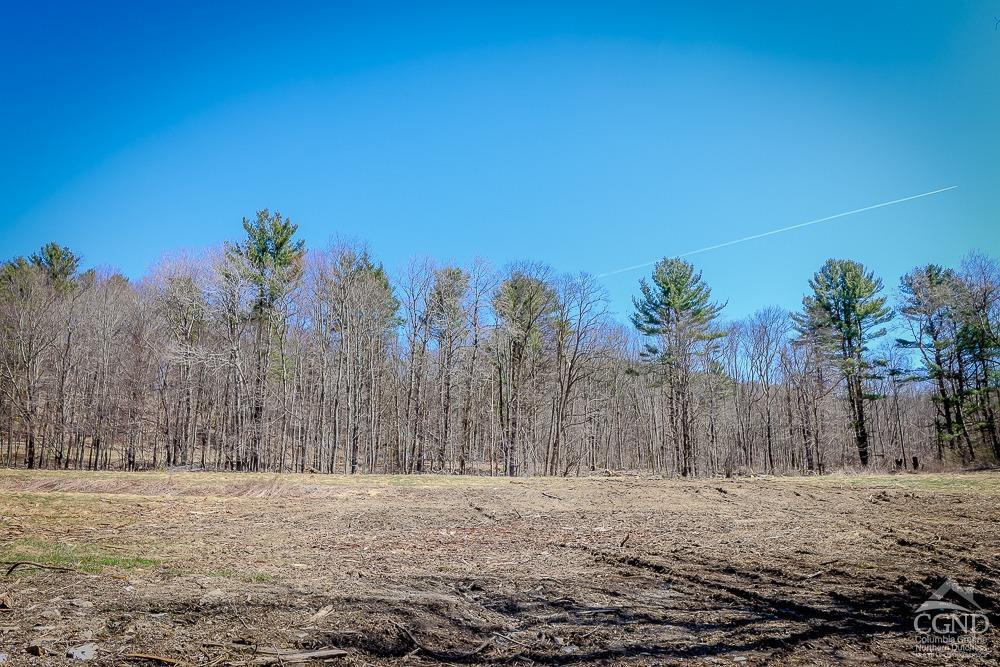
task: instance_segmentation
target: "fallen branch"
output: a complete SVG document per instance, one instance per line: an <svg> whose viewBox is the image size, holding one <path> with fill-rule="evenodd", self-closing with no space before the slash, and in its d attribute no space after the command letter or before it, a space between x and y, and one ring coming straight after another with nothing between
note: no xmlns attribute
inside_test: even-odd
<svg viewBox="0 0 1000 667"><path fill-rule="evenodd" d="M256 665L261 665L282 664L286 661L292 663L346 656L348 652L344 650L336 648L330 648L311 651L276 651L272 652L264 649L257 651L264 654L252 661L251 664Z"/></svg>
<svg viewBox="0 0 1000 667"><path fill-rule="evenodd" d="M579 609L575 610L581 615L601 614L608 613L614 613L620 610L616 608L604 607L596 607L594 608Z"/></svg>
<svg viewBox="0 0 1000 667"><path fill-rule="evenodd" d="M811 574L806 575L801 578L804 580L811 579L826 573L829 571L825 567ZM840 559L832 559L820 563L821 567L829 565L835 563Z"/></svg>
<svg viewBox="0 0 1000 667"><path fill-rule="evenodd" d="M419 641L412 633L409 629L394 621L391 622L404 633L415 648L433 658L442 661L461 661L472 657L480 653L493 642L492 637L486 639L474 649L465 652L439 651L426 646Z"/></svg>
<svg viewBox="0 0 1000 667"><path fill-rule="evenodd" d="M135 660L144 660L164 665L187 666L189 663L176 659L163 656L139 653L130 653L122 655L125 658Z"/></svg>
<svg viewBox="0 0 1000 667"><path fill-rule="evenodd" d="M86 574L79 570L74 568L60 566L48 565L31 561L0 561L0 564L11 566L7 570L6 574L9 576L19 567L32 567L40 569L78 573L79 574Z"/></svg>
<svg viewBox="0 0 1000 667"><path fill-rule="evenodd" d="M542 495L546 497L558 500L564 500L564 499L558 496L543 491L541 494Z"/></svg>

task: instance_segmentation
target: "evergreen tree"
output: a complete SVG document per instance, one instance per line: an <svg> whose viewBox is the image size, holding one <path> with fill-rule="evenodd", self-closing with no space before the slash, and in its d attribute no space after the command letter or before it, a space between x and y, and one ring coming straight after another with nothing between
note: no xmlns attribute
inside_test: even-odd
<svg viewBox="0 0 1000 667"><path fill-rule="evenodd" d="M708 340L719 336L712 329L712 324L724 306L711 302L711 290L703 280L700 272L696 272L692 264L679 258L665 258L656 264L652 276L652 287L644 278L640 280L641 298L632 300L636 310L632 317L633 324L642 335L665 337L664 344L667 348L670 338L684 337L699 341Z"/></svg>
<svg viewBox="0 0 1000 667"><path fill-rule="evenodd" d="M867 467L869 460L869 436L865 412L865 381L871 366L865 355L870 343L886 333L884 326L893 316L892 310L886 306L886 298L881 295L883 283L861 264L851 260L829 259L809 282L814 294L803 298L803 311L793 316L797 329L804 338L817 342L823 352L836 363L847 385L847 395L851 413L860 463Z"/></svg>
<svg viewBox="0 0 1000 667"><path fill-rule="evenodd" d="M298 227L278 212L271 214L268 209L258 211L254 220L243 218L242 223L247 238L241 243L230 246L229 254L242 259L249 278L257 288L258 296L255 306L255 314L259 316L268 313L283 295L288 285L301 273L301 259L304 253L304 240L293 240Z"/></svg>
<svg viewBox="0 0 1000 667"><path fill-rule="evenodd" d="M1000 264L984 255L973 253L963 261L955 303L955 312L958 323L956 339L959 352L958 375L962 381L962 410L968 421L965 425L979 431L984 444L988 445L995 459L1000 461L1000 434L996 415L1000 398ZM970 443L970 454L974 454Z"/></svg>
<svg viewBox="0 0 1000 667"><path fill-rule="evenodd" d="M541 351L543 337L551 328L557 304L557 294L548 281L548 268L537 265L527 265L516 268L501 284L493 300L493 307L498 319L498 335L496 347L499 394L499 416L504 436L503 443L504 470L506 475L514 475L517 471L516 460L526 369L532 353Z"/></svg>
<svg viewBox="0 0 1000 667"><path fill-rule="evenodd" d="M724 306L711 301L711 290L691 263L678 258L665 258L656 264L652 276L652 285L643 278L640 282L641 298L632 299L636 310L631 319L637 330L643 335L655 338L659 342L646 345L645 357L657 359L662 369L669 400L669 417L674 437L676 458L682 475L696 474L695 465L696 458L692 428L694 417L692 384L696 361L701 354L708 351L707 344L723 335L712 326Z"/></svg>
<svg viewBox="0 0 1000 667"><path fill-rule="evenodd" d="M444 469L446 452L451 433L451 420L453 389L453 380L456 352L468 329L465 307L465 300L469 287L469 275L460 267L446 267L436 270L427 308L431 335L437 344L439 359L439 375L438 380L440 387L441 411L436 458L438 469Z"/></svg>
<svg viewBox="0 0 1000 667"><path fill-rule="evenodd" d="M50 284L59 291L71 286L79 268L80 258L67 247L51 242L43 246L38 253L33 254L30 259L32 264L42 270Z"/></svg>
<svg viewBox="0 0 1000 667"><path fill-rule="evenodd" d="M275 312L277 305L301 274L304 241L293 239L297 226L277 212L272 215L268 209L258 211L254 220L245 218L241 221L247 238L241 243L230 246L227 253L248 280L256 287L257 295L253 304L253 318L256 323L256 344L257 358L254 390L252 400L252 424L255 429L254 448L249 454L249 459L239 465L256 471L260 466L260 455L264 448L265 412L267 376L271 361L273 338L276 332Z"/></svg>
<svg viewBox="0 0 1000 667"><path fill-rule="evenodd" d="M434 282L431 292L428 307L428 315L432 336L442 345L447 344L447 339L461 337L466 326L463 302L469 286L469 275L460 267L445 267L435 271Z"/></svg>
<svg viewBox="0 0 1000 667"><path fill-rule="evenodd" d="M961 416L960 393L952 388L957 357L957 327L955 308L959 285L958 277L953 270L932 264L914 269L903 277L900 284L900 312L910 325L912 339L897 339L897 343L902 349L918 349L924 369L923 378L932 383L937 393L935 397L936 416L934 422L938 440L938 459L942 458L945 444L954 449L956 438L965 431Z"/></svg>

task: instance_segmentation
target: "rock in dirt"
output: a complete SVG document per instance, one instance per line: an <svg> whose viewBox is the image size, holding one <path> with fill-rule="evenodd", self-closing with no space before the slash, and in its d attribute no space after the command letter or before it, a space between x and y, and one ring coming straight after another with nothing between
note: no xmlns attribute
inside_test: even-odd
<svg viewBox="0 0 1000 667"><path fill-rule="evenodd" d="M0 609L5 609L9 610L14 608L13 597L8 593L0 594Z"/></svg>
<svg viewBox="0 0 1000 667"><path fill-rule="evenodd" d="M8 654L6 653L0 653L0 664L1 664L5 663L8 659Z"/></svg>
<svg viewBox="0 0 1000 667"><path fill-rule="evenodd" d="M93 608L94 604L88 600L82 599L74 599L70 601L70 604L79 608L86 609Z"/></svg>
<svg viewBox="0 0 1000 667"><path fill-rule="evenodd" d="M200 599L200 604L204 605L216 603L222 601L226 594L220 589L213 589L203 595Z"/></svg>
<svg viewBox="0 0 1000 667"><path fill-rule="evenodd" d="M26 652L30 655L38 657L44 656L48 653L46 649L39 643L36 641L29 644L26 648Z"/></svg>
<svg viewBox="0 0 1000 667"><path fill-rule="evenodd" d="M49 620L56 620L61 618L61 612L57 609L47 609L39 613L39 617Z"/></svg>
<svg viewBox="0 0 1000 667"><path fill-rule="evenodd" d="M96 653L96 645L93 643L87 643L68 649L66 653L67 657L75 660L88 661L94 658Z"/></svg>

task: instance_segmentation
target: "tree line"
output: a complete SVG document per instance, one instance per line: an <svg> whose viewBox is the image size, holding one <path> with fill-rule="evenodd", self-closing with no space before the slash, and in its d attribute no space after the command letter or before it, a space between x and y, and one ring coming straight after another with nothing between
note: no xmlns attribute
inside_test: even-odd
<svg viewBox="0 0 1000 667"><path fill-rule="evenodd" d="M973 253L956 269L926 264L904 275L893 303L879 278L857 261L830 259L810 279L798 313L768 307L744 319L730 322L696 267L680 258L664 258L638 286L630 326L614 320L603 287L589 275L556 275L547 265L521 262L496 271L483 262L460 266L414 260L402 274L391 278L361 245L343 244L307 251L292 221L264 209L243 222L243 239L201 256L167 257L136 283L115 272L82 269L78 255L55 243L0 265L0 459L8 466L69 469L200 468L241 471L574 475L609 469L682 476L755 473L821 473L840 468L987 465L1000 460L997 412L1000 406L1000 269L992 258Z"/></svg>

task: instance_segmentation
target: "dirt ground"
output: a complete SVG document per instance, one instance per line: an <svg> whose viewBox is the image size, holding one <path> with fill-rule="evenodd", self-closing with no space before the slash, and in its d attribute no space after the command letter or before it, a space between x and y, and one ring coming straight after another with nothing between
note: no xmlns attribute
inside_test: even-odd
<svg viewBox="0 0 1000 667"><path fill-rule="evenodd" d="M997 664L1000 584L1000 473L678 481L609 476L583 479L499 479L434 476L400 477L289 476L193 473L76 473L1 471L0 476L0 561L29 561L66 570L19 566L6 577L0 569L0 649L4 664L82 664L66 655L76 648L94 664L172 665L317 664L323 659L339 665L512 664L671 664L689 661L716 664ZM914 611L946 577L972 589L994 626L970 652L922 653L913 626ZM295 655L328 650L327 658Z"/></svg>

